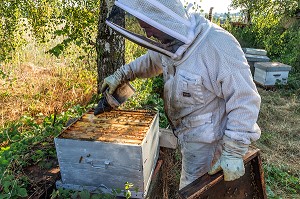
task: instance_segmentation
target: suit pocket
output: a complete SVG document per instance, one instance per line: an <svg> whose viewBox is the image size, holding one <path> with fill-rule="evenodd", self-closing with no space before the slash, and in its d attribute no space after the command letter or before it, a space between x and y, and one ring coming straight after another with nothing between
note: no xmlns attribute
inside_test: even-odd
<svg viewBox="0 0 300 199"><path fill-rule="evenodd" d="M202 81L202 77L183 70L178 70L176 75L175 78L175 85L176 83L175 90L175 94L174 99L175 97L175 101L179 106L188 107L186 106L196 105L201 107L204 106L203 87Z"/></svg>
<svg viewBox="0 0 300 199"><path fill-rule="evenodd" d="M215 141L216 141L216 134L214 131L212 119L212 113L205 113L207 114L199 115L194 117L190 117L183 120L183 124L187 127L187 131L183 132L181 136L183 141L188 142L194 142L211 143Z"/></svg>

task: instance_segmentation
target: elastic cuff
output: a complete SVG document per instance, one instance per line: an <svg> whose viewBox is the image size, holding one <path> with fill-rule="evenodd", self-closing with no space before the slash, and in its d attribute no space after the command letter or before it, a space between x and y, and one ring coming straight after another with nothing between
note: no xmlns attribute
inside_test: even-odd
<svg viewBox="0 0 300 199"><path fill-rule="evenodd" d="M227 130L225 130L225 135L232 139L244 144L251 144L252 141L255 141L259 139L260 137L260 131L254 132L242 132Z"/></svg>
<svg viewBox="0 0 300 199"><path fill-rule="evenodd" d="M227 153L232 155L233 156L238 157L242 157L247 153L249 145L248 144L244 144L235 140L234 140L230 138L225 135L223 137L223 150L227 152Z"/></svg>
<svg viewBox="0 0 300 199"><path fill-rule="evenodd" d="M114 75L118 82L121 83L125 81L122 79L126 79L122 77L124 77L124 76L121 70L122 69L117 69L114 73Z"/></svg>
<svg viewBox="0 0 300 199"><path fill-rule="evenodd" d="M224 135L223 138L223 142L226 143L230 145L244 147L248 147L249 145L250 144L245 144L237 140L231 138L226 135Z"/></svg>
<svg viewBox="0 0 300 199"><path fill-rule="evenodd" d="M123 83L127 82L132 81L136 78L134 74L129 65L126 64L124 65L117 70L116 72L118 72L118 76L120 79L122 83Z"/></svg>

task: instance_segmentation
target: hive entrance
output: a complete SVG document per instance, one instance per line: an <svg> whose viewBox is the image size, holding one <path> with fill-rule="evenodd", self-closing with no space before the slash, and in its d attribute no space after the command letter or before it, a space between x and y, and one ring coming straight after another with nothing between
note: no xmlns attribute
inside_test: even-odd
<svg viewBox="0 0 300 199"><path fill-rule="evenodd" d="M96 116L95 117L92 111L85 114L79 119L65 130L59 137L69 139L90 140L95 141L110 142L132 144L141 144L150 127L156 113L151 111L134 111L114 110L116 111L106 112Z"/></svg>

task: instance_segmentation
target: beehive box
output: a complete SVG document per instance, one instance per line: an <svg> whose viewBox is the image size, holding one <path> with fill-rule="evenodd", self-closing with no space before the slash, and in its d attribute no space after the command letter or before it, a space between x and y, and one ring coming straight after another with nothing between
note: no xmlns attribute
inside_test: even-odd
<svg viewBox="0 0 300 199"><path fill-rule="evenodd" d="M118 189L124 190L124 185L126 181L134 185L135 191L132 191L132 196L138 198L143 198L147 193L151 181L151 177L158 157L159 139L158 113L147 111L124 111L120 110L108 112L95 116L92 111L88 112L62 132L59 136L55 138L55 143L61 174L61 180L56 183L56 186L68 189L79 190L85 189L94 192L100 191L106 193L110 193Z"/></svg>
<svg viewBox="0 0 300 199"><path fill-rule="evenodd" d="M209 198L216 199L267 199L266 190L264 179L264 174L260 154L260 150L254 147L250 147L248 152L244 158L245 170L245 174L241 177L233 181L224 181L224 176L222 171L219 172L213 175L206 174L196 180L190 184L179 191L181 198L186 199L205 199Z"/></svg>
<svg viewBox="0 0 300 199"><path fill-rule="evenodd" d="M254 66L256 62L269 62L270 60L270 58L265 55L262 55L258 54L260 55L250 54L245 54L245 56L250 67L251 73L254 77L255 67L256 66Z"/></svg>
<svg viewBox="0 0 300 199"><path fill-rule="evenodd" d="M245 54L258 55L265 56L267 55L267 51L263 49L248 48L242 48L242 49Z"/></svg>
<svg viewBox="0 0 300 199"><path fill-rule="evenodd" d="M254 64L256 65L255 66L254 81L264 86L272 86L276 84L277 83L282 84L286 84L287 82L289 71L291 70L291 66L287 65L277 62L258 62Z"/></svg>

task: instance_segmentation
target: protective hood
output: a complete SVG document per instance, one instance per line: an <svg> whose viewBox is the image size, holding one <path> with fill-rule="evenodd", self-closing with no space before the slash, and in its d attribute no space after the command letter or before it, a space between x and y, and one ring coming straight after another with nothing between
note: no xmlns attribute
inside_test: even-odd
<svg viewBox="0 0 300 199"><path fill-rule="evenodd" d="M195 32L196 23L193 15L189 15L180 0L116 0L115 5L116 7L112 9L110 16L106 21L107 25L130 40L140 45L166 55L176 60L181 58L183 54L196 37ZM166 34L174 38L174 41L167 44L159 42L156 40L151 39L144 35L140 34L141 31L135 31L142 28L139 26L133 26L133 31L128 29L128 25L123 26L118 22L123 21L119 19L125 13L129 14L135 17L129 17L125 20L136 18L144 22ZM180 43L180 46L175 48L173 46Z"/></svg>

